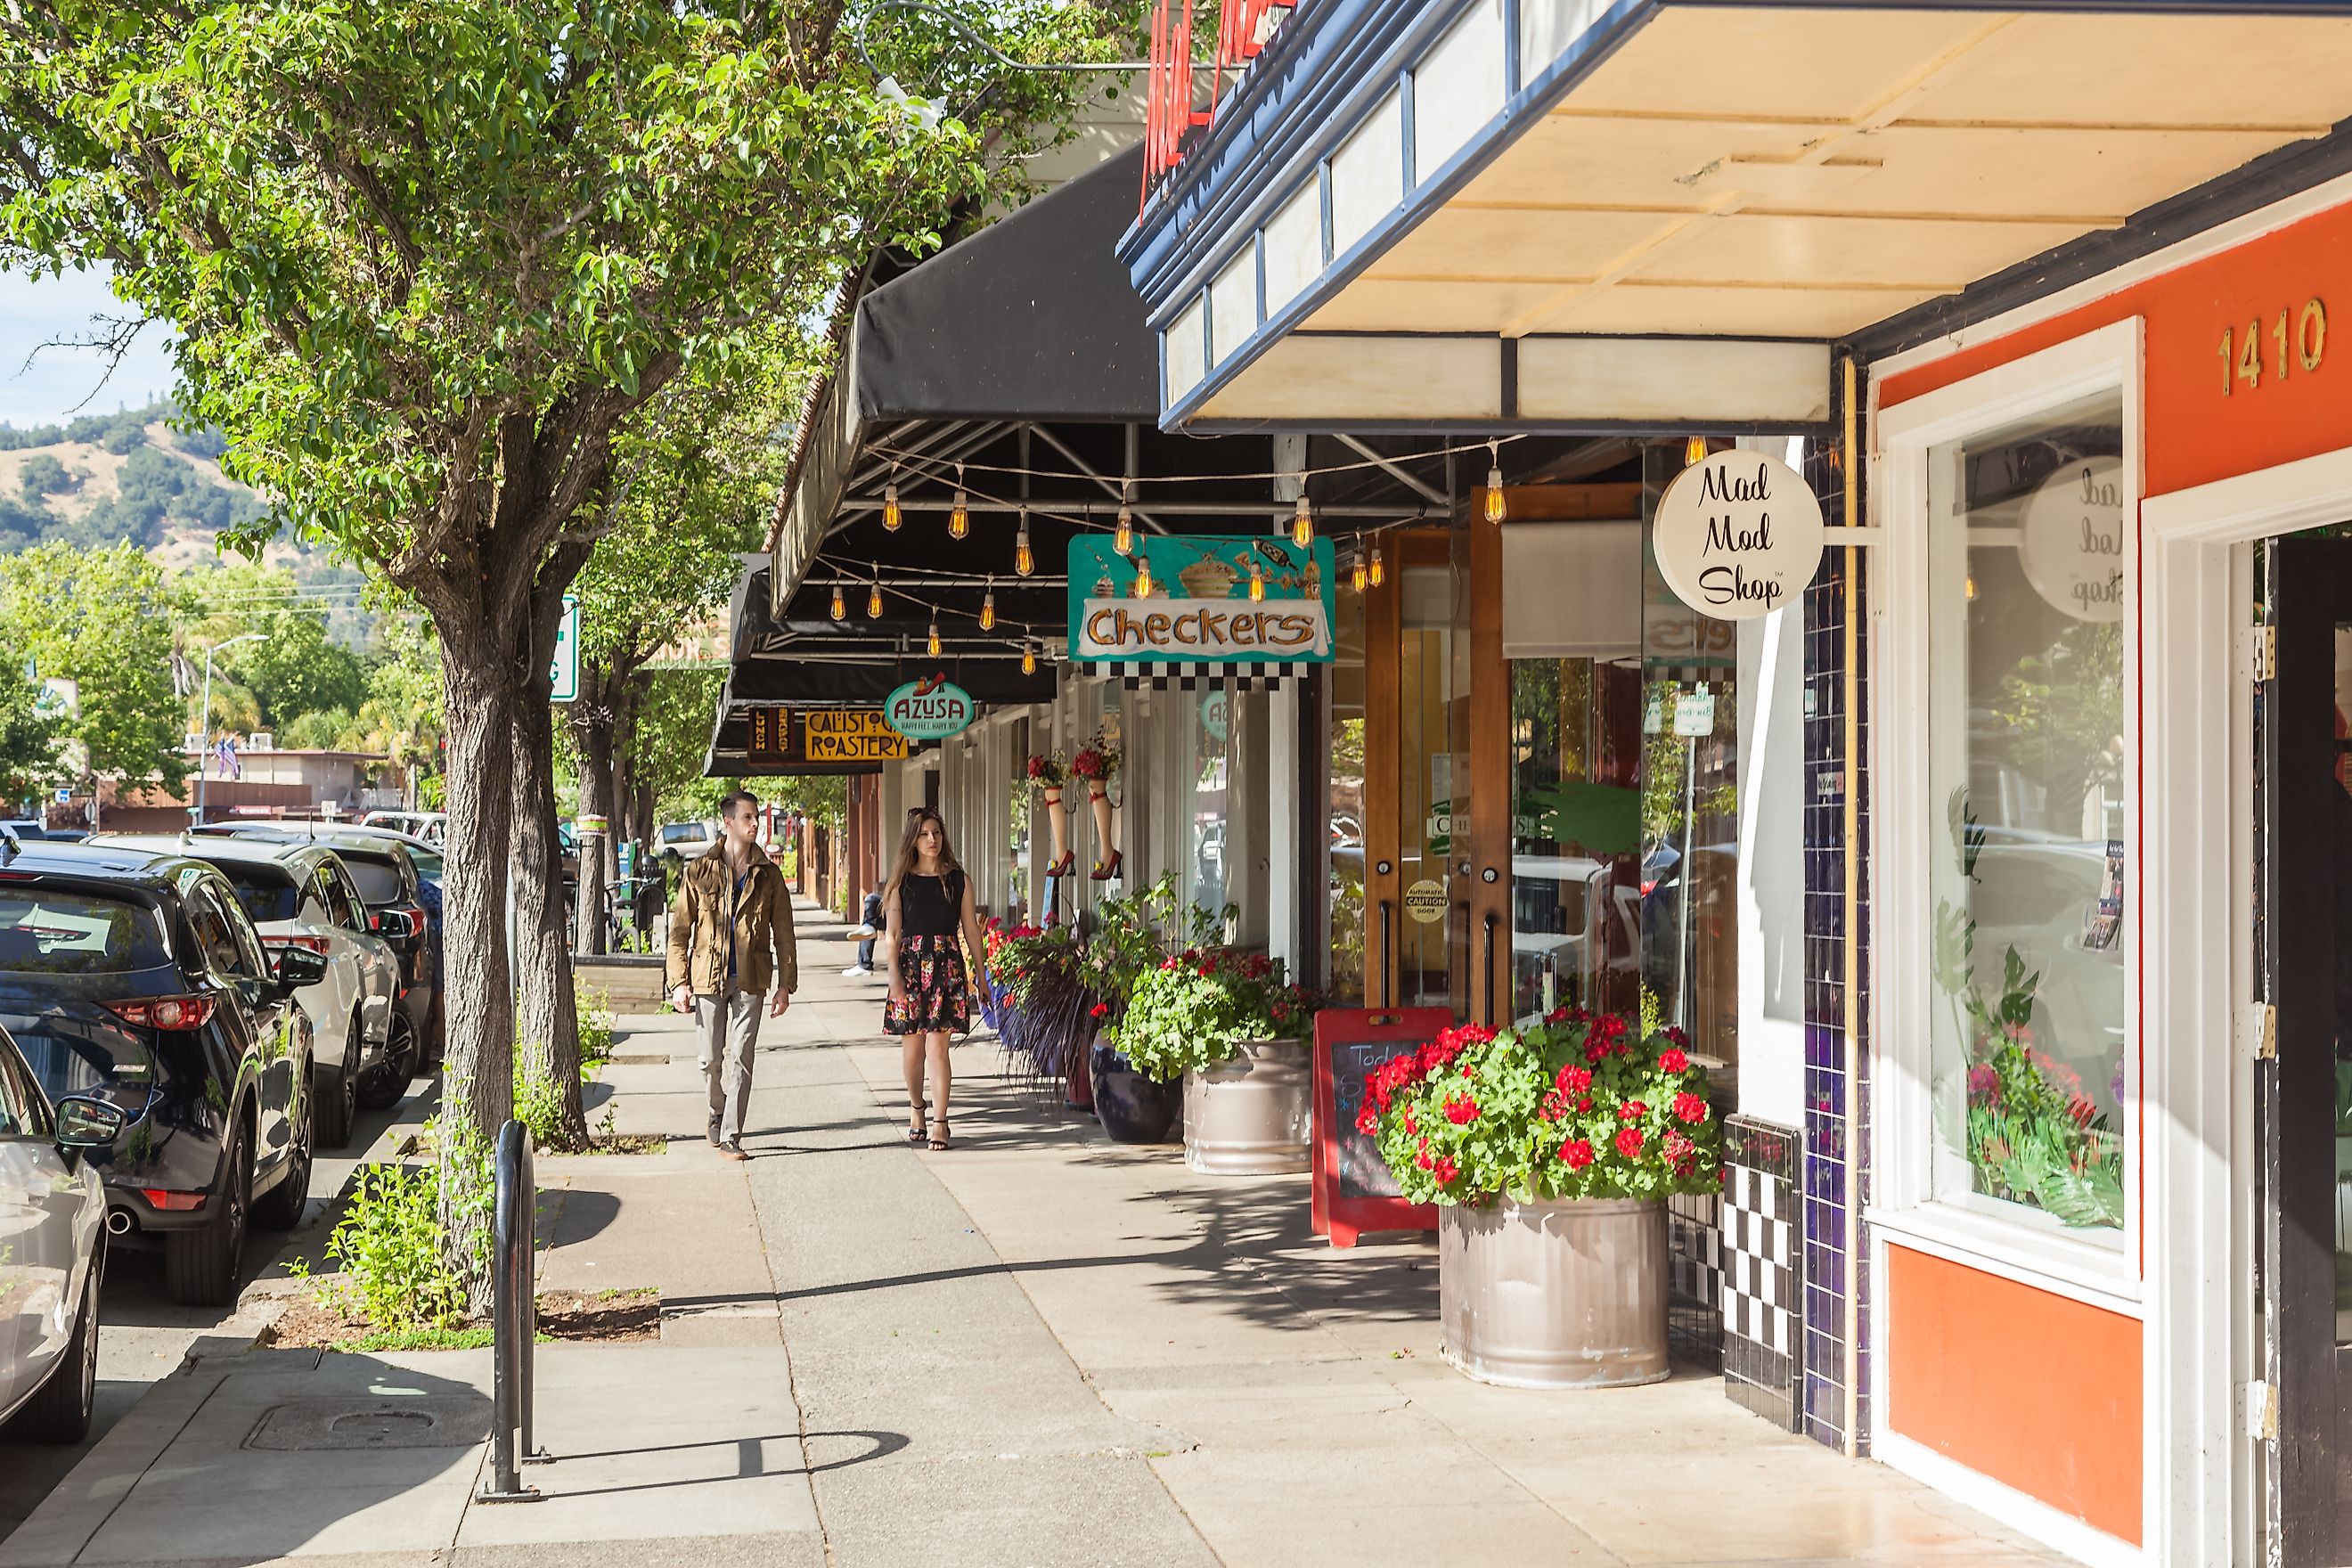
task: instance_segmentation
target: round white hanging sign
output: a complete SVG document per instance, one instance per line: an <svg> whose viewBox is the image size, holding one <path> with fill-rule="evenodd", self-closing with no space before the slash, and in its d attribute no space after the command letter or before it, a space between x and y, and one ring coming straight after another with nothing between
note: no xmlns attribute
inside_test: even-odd
<svg viewBox="0 0 2352 1568"><path fill-rule="evenodd" d="M1735 450L1715 453L1685 468L1667 487L1658 504L1653 530L1655 559L1666 584L1681 601L1712 618L1734 620L1759 617L1794 603L1817 569L1824 538L1822 510L1804 479L1787 465L1759 451Z"/></svg>
<svg viewBox="0 0 2352 1568"><path fill-rule="evenodd" d="M2045 480L2028 496L2020 510L2020 560L2028 582L2047 602L2079 620L2113 623L2123 618L2126 529L2121 458L2099 455L2072 462Z"/></svg>

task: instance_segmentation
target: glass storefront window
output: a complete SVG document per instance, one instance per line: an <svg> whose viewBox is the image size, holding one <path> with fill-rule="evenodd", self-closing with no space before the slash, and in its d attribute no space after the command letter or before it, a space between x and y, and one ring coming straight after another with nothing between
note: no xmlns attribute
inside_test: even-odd
<svg viewBox="0 0 2352 1568"><path fill-rule="evenodd" d="M2125 1143L2129 764L2124 701L2126 520L2134 514L2122 461L2122 399L2111 393L2032 421L1932 448L1928 459L1928 787L1937 819L1928 891L1935 971L1931 1021L1935 1195L2119 1242L2126 1217Z"/></svg>
<svg viewBox="0 0 2352 1568"><path fill-rule="evenodd" d="M1627 1013L1637 1006L1646 913L1641 892L1642 805L1638 660L1576 658L1512 660L1513 847L1512 1016L1523 1023L1563 1005Z"/></svg>

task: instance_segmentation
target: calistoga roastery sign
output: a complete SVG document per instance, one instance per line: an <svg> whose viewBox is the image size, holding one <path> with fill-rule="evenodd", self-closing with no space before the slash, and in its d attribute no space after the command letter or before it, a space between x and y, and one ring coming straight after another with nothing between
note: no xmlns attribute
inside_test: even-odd
<svg viewBox="0 0 2352 1568"><path fill-rule="evenodd" d="M1322 663L1332 659L1334 552L1330 541L1318 539L1307 550L1271 537L1152 536L1136 539L1134 552L1123 557L1108 536L1083 537L1071 542L1069 563L1070 647L1075 660L1234 665Z"/></svg>
<svg viewBox="0 0 2352 1568"><path fill-rule="evenodd" d="M848 767L900 760L909 755L908 739L887 725L880 710L803 708L764 706L749 709L748 757L754 763L782 766Z"/></svg>

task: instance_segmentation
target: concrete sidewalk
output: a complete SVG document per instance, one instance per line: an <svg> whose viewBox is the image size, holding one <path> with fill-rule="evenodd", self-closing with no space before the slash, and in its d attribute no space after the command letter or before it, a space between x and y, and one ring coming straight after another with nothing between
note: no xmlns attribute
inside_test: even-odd
<svg viewBox="0 0 2352 1568"><path fill-rule="evenodd" d="M703 1100L690 1029L678 1017L627 1017L608 1086L622 1131L671 1133L667 1153L542 1160L542 1286L588 1290L657 1285L665 1300L659 1343L541 1346L539 1437L557 1461L525 1472L549 1497L532 1505L478 1504L488 1381L486 1352L362 1356L217 1348L158 1385L0 1550L0 1568L282 1561L373 1568L578 1563L590 1542L600 1567L740 1562L851 1568L1383 1564L2013 1563L2051 1560L1995 1525L1891 1473L1775 1431L1728 1403L1713 1377L1606 1394L1542 1395L1475 1385L1437 1360L1434 1250L1418 1242L1335 1252L1307 1234L1305 1178L1212 1179L1187 1174L1174 1151L1111 1147L1090 1121L1003 1079L992 1045L960 1048L954 1150L936 1155L907 1144L896 1047L877 1042L881 986L837 975L849 952L838 922L802 916L804 990L787 1017L763 1029L745 1165L719 1161L700 1138Z"/></svg>

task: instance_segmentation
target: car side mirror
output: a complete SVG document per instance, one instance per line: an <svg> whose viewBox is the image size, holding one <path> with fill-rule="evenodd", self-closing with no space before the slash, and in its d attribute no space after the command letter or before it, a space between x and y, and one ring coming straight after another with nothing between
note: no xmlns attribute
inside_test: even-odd
<svg viewBox="0 0 2352 1568"><path fill-rule="evenodd" d="M404 942L410 940L416 934L415 922L407 912L396 910L384 910L371 912L369 919L370 928L373 932L388 941Z"/></svg>
<svg viewBox="0 0 2352 1568"><path fill-rule="evenodd" d="M290 946L276 952L273 972L277 984L290 992L320 983L326 976L328 964L325 955L305 947Z"/></svg>
<svg viewBox="0 0 2352 1568"><path fill-rule="evenodd" d="M128 1125L128 1114L120 1107L103 1100L68 1095L57 1103L56 1142L61 1152L84 1153L110 1150Z"/></svg>

